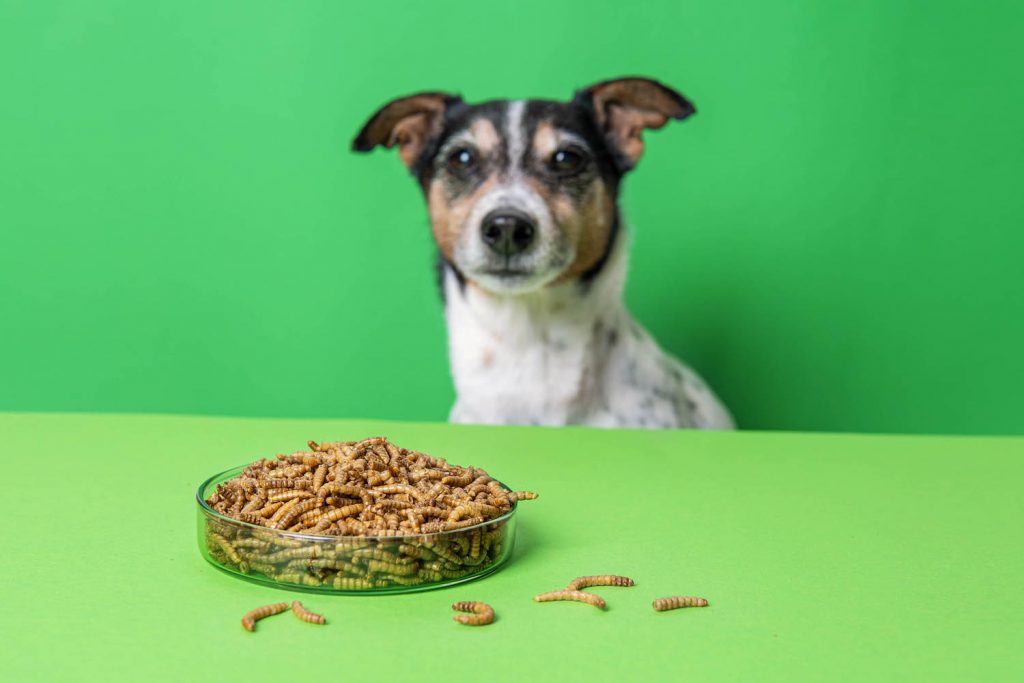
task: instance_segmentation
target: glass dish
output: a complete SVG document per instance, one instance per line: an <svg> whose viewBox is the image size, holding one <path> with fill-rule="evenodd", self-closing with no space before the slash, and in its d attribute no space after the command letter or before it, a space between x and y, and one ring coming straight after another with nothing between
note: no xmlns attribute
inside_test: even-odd
<svg viewBox="0 0 1024 683"><path fill-rule="evenodd" d="M233 519L213 510L206 502L219 484L238 475L245 469L241 466L215 475L202 484L196 494L198 509L198 546L204 558L218 568L244 579L282 588L334 593L383 594L428 590L473 580L494 572L509 559L514 545L517 505L501 516L474 526L438 533L403 536L318 536L272 529Z"/></svg>

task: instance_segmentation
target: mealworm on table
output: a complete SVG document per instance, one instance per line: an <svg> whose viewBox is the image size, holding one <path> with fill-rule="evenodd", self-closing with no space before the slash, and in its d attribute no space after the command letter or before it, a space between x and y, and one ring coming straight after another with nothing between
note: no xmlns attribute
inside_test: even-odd
<svg viewBox="0 0 1024 683"><path fill-rule="evenodd" d="M452 609L456 611L465 612L470 612L473 614L464 614L453 617L455 621L466 625L477 626L490 624L494 621L495 613L492 607L486 603L474 601L461 601L453 604Z"/></svg>
<svg viewBox="0 0 1024 683"><path fill-rule="evenodd" d="M307 622L317 624L325 624L325 619L322 615L314 613L305 609L301 602L297 600L292 602L291 608L294 614L300 619Z"/></svg>
<svg viewBox="0 0 1024 683"><path fill-rule="evenodd" d="M266 617L278 614L288 609L288 604L283 602L266 605L253 609L244 616L241 621L242 625L246 630L251 632L255 630L255 622Z"/></svg>
<svg viewBox="0 0 1024 683"><path fill-rule="evenodd" d="M704 607L708 606L708 601L704 598L692 596L671 596L657 599L653 601L652 606L657 611L663 611L687 607Z"/></svg>
<svg viewBox="0 0 1024 683"><path fill-rule="evenodd" d="M635 585L634 581L628 577L616 575L596 575L592 576L584 576L578 577L572 581L567 585L566 590L574 591L593 586L618 586L627 587Z"/></svg>
<svg viewBox="0 0 1024 683"><path fill-rule="evenodd" d="M581 591L573 590L561 590L541 594L534 597L534 601L538 602L559 601L567 600L583 602L594 606L603 609L606 604L604 599L597 595Z"/></svg>

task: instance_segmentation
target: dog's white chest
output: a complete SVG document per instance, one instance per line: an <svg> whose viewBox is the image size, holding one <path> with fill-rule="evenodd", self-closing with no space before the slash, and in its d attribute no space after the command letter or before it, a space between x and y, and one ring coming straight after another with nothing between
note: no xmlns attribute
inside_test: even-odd
<svg viewBox="0 0 1024 683"><path fill-rule="evenodd" d="M553 320L547 311L514 306L502 306L500 302L482 301L477 292L468 291L450 298L446 311L450 335L449 346L452 373L459 399L452 415L454 421L508 424L568 424L582 411L591 393L589 369L592 365L592 354L587 342L587 331L579 323Z"/></svg>
<svg viewBox="0 0 1024 683"><path fill-rule="evenodd" d="M705 428L732 428L732 420L718 400L693 371L663 353L651 337L634 322L615 293L617 282L595 283L595 289L582 298L570 287L549 289L539 295L524 297L496 297L471 286L460 287L453 273L448 272L445 283L451 371L458 396L450 417L453 422L493 424L584 425L608 427Z"/></svg>

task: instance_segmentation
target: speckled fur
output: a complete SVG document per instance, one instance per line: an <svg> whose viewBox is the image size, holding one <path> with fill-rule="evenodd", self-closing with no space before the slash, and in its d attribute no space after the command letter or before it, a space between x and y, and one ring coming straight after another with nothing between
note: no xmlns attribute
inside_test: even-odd
<svg viewBox="0 0 1024 683"><path fill-rule="evenodd" d="M601 427L733 429L734 422L722 403L695 372L664 352L630 314L621 298L626 274L626 240L620 235L605 267L586 288L575 281L552 286L525 295L500 296L471 285L462 287L451 268L445 268L444 279L451 370L458 395L449 420L458 423L557 425L577 424Z"/></svg>

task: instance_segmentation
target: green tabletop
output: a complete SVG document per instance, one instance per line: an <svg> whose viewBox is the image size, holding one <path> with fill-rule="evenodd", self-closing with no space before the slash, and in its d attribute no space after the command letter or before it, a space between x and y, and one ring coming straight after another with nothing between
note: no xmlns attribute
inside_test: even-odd
<svg viewBox="0 0 1024 683"><path fill-rule="evenodd" d="M0 441L5 491L0 628L1 680L313 680L696 680L1020 680L1024 675L1024 501L1024 439L752 433L655 432L473 427L360 421L241 419L148 416L0 414ZM536 490L542 498L521 506L517 546L508 566L486 579L441 590L394 596L330 596L277 590L238 580L209 566L197 551L194 494L201 479L231 466L301 448L307 440L349 439L378 434L458 463L482 466L514 487ZM561 587L578 574L623 573L637 580L634 588L593 589L609 601L605 612L578 603L533 603L533 594ZM287 614L261 621L255 634L243 631L238 620L252 606L295 598L328 617L326 628L305 624ZM482 600L494 605L499 619L489 627L469 628L452 621L455 600ZM655 613L651 599L676 593L707 597L711 607Z"/></svg>

